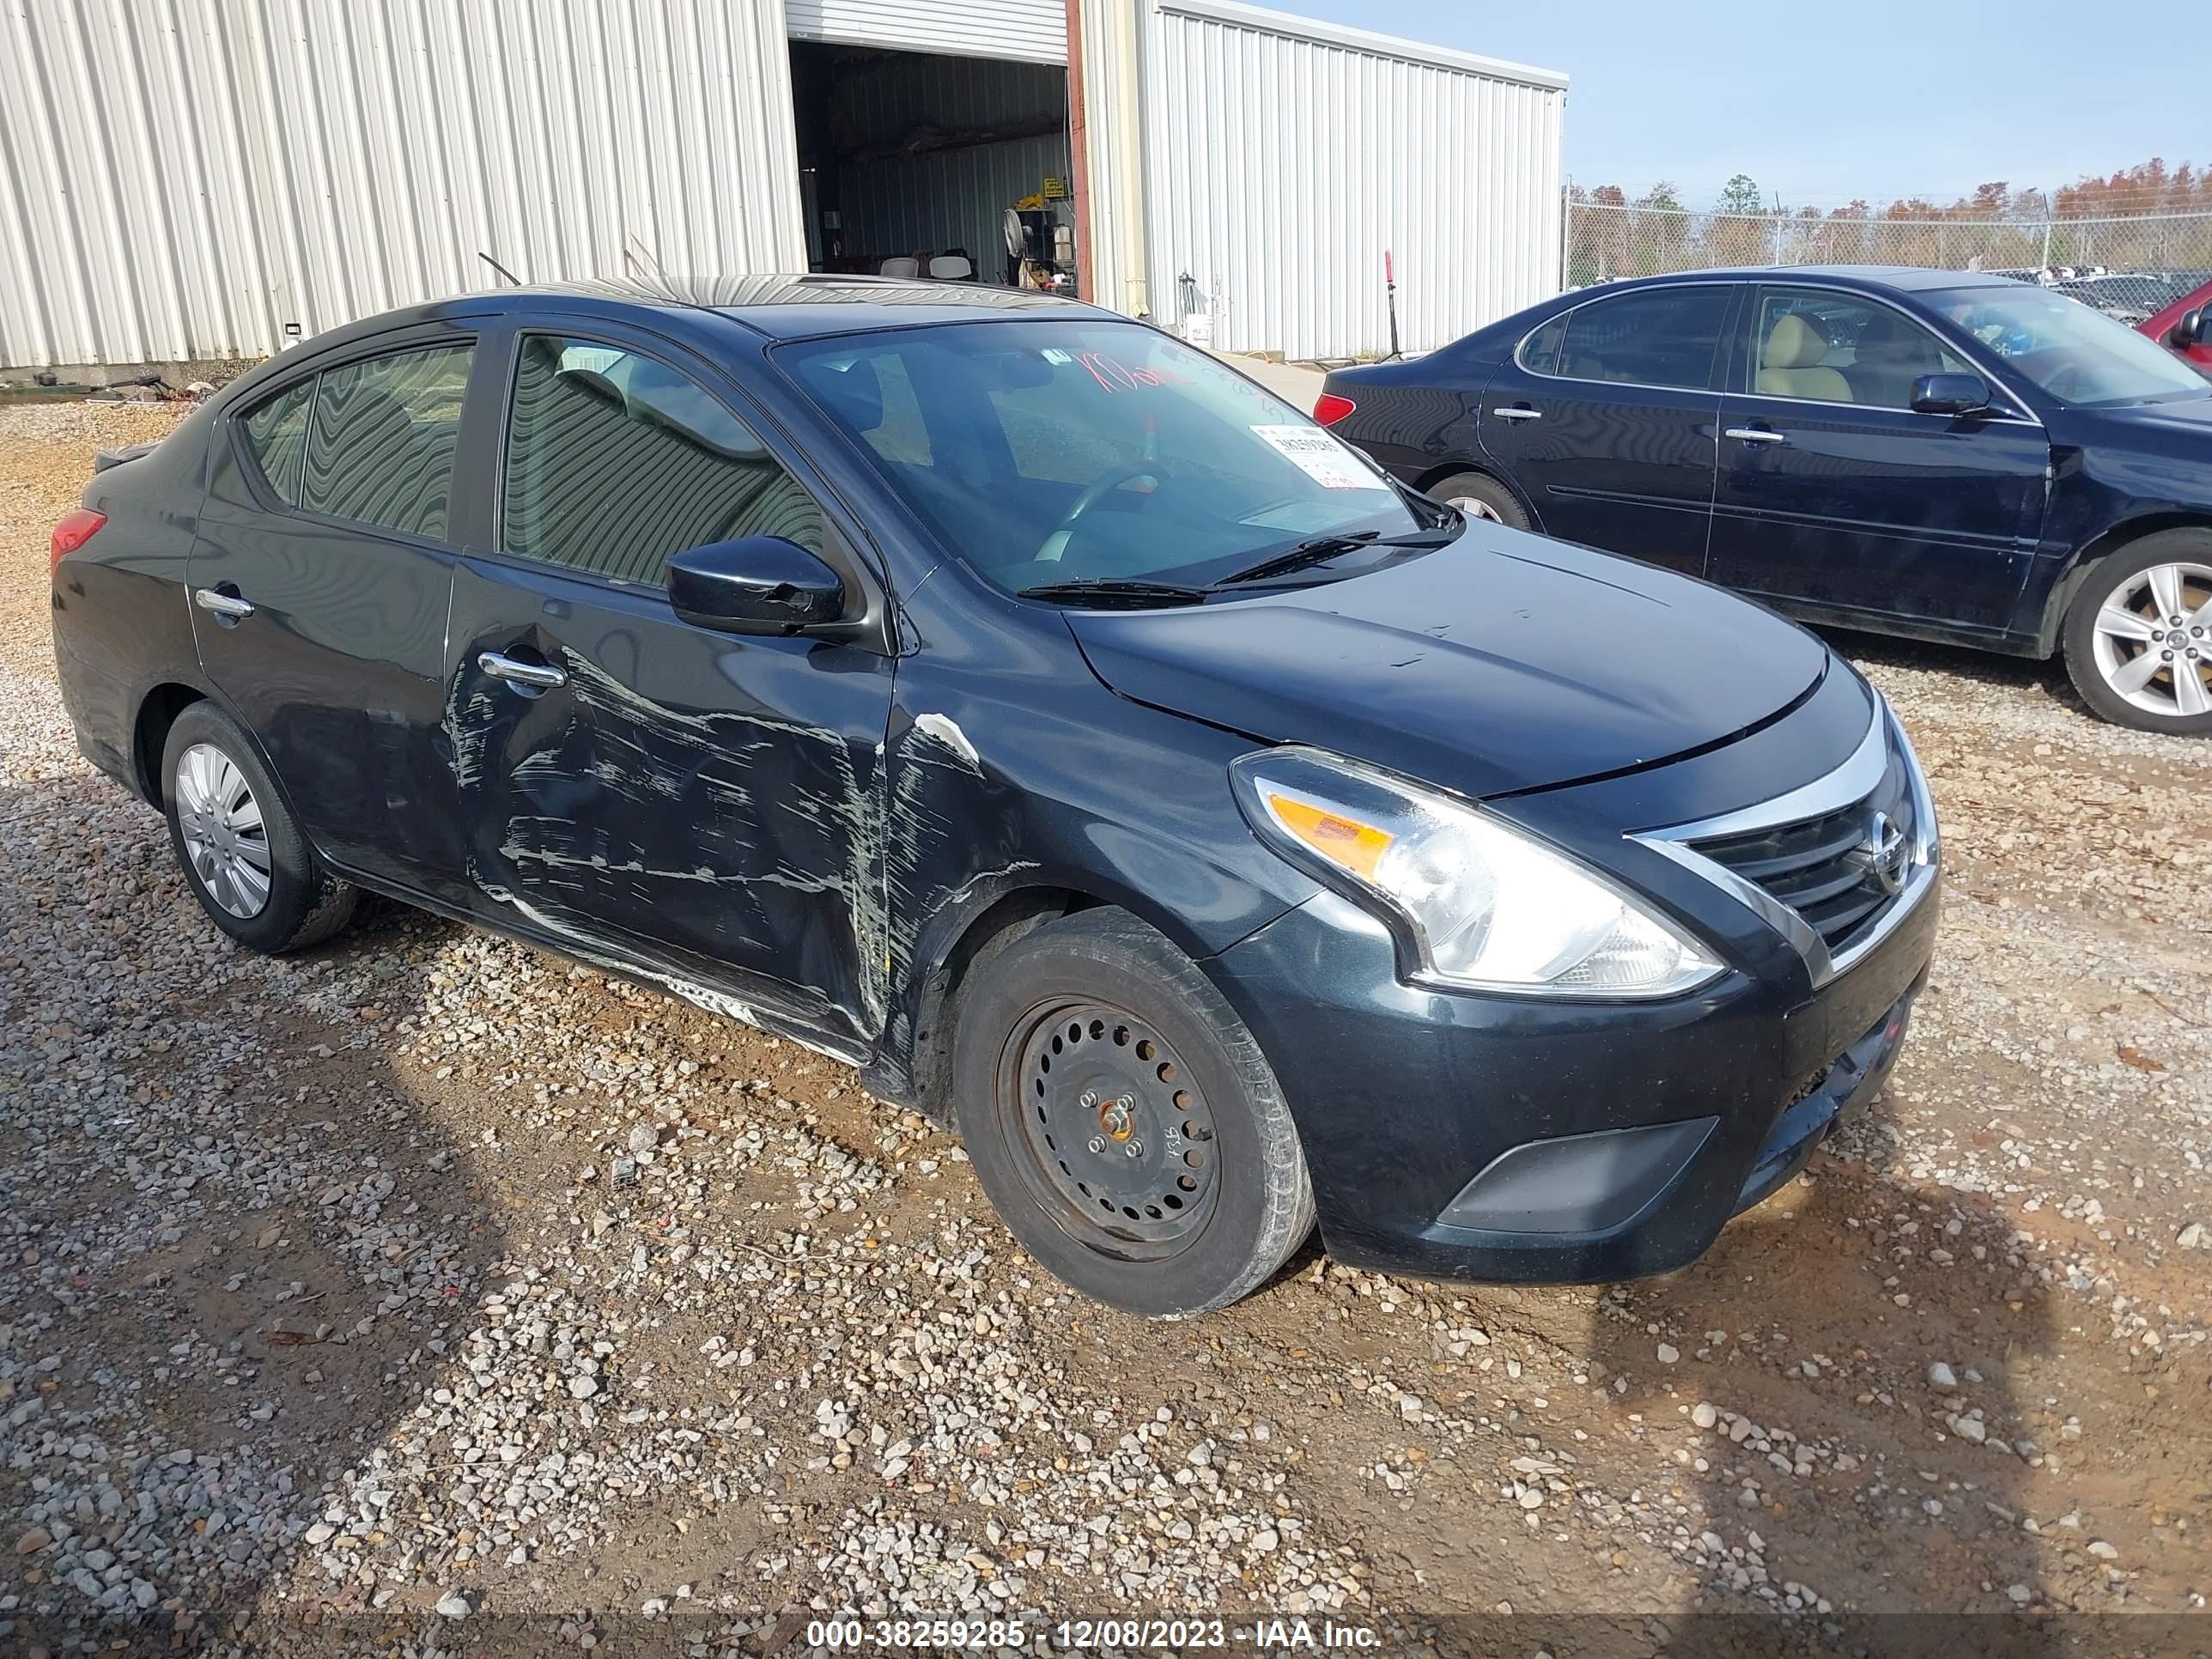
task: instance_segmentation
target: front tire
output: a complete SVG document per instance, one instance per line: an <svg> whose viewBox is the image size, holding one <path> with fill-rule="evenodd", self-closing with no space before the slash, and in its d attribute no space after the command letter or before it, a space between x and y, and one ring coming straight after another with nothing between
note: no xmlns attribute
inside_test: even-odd
<svg viewBox="0 0 2212 1659"><path fill-rule="evenodd" d="M1441 480L1425 491L1431 498L1455 507L1469 518L1498 523L1511 528L1528 531L1531 526L1530 516L1512 491L1498 479L1480 471L1467 471Z"/></svg>
<svg viewBox="0 0 2212 1659"><path fill-rule="evenodd" d="M2107 720L2134 729L2192 736L2212 735L2212 529L2183 528L2148 535L2110 556L2094 568L2069 609L2062 630L2064 659L2072 683L2092 709Z"/></svg>
<svg viewBox="0 0 2212 1659"><path fill-rule="evenodd" d="M955 1118L981 1185L1015 1237L1050 1273L1091 1297L1150 1317L1182 1317L1225 1307L1260 1287L1309 1236L1315 1218L1310 1182L1291 1117L1259 1046L1205 975L1170 940L1123 911L1101 908L1040 927L988 961L962 994L955 1043Z"/></svg>
<svg viewBox="0 0 2212 1659"><path fill-rule="evenodd" d="M348 925L358 902L358 890L331 875L319 864L251 740L234 720L204 700L185 708L170 728L162 758L163 795L172 844L190 888L211 921L232 939L264 954L281 954L322 942Z"/></svg>

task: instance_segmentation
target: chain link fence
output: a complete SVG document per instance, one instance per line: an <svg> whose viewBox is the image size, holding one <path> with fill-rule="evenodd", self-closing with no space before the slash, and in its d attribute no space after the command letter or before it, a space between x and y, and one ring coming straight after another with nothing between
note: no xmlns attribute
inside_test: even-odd
<svg viewBox="0 0 2212 1659"><path fill-rule="evenodd" d="M2212 277L2212 212L2084 218L1991 219L1825 216L1810 209L1798 215L1740 215L1569 202L1565 281L1576 288L1631 276L1720 267L1848 264L1895 264L2002 273L2054 288L2134 325Z"/></svg>

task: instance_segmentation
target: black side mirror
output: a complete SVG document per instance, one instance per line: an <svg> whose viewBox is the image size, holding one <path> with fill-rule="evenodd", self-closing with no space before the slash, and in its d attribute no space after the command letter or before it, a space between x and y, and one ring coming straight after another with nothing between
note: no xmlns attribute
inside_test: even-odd
<svg viewBox="0 0 2212 1659"><path fill-rule="evenodd" d="M1918 376L1912 384L1910 406L1914 412L1960 416L1985 412L1991 407L1989 385L1978 375L1971 374L1942 373Z"/></svg>
<svg viewBox="0 0 2212 1659"><path fill-rule="evenodd" d="M2186 311L2173 325L2167 336L2167 343L2176 350L2185 350L2203 343L2205 340L2203 309L2199 307Z"/></svg>
<svg viewBox="0 0 2212 1659"><path fill-rule="evenodd" d="M787 635L837 623L846 610L844 586L840 575L818 556L786 538L758 535L702 545L677 555L669 564L665 585L678 617L696 625L735 634Z"/></svg>

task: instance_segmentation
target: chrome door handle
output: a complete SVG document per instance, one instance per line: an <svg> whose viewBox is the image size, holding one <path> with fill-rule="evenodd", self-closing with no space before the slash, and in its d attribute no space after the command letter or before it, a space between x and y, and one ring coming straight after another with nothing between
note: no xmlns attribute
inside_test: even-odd
<svg viewBox="0 0 2212 1659"><path fill-rule="evenodd" d="M568 677L562 669L546 665L522 661L490 652L484 652L478 656L478 666L489 677L541 690L554 689L565 685Z"/></svg>
<svg viewBox="0 0 2212 1659"><path fill-rule="evenodd" d="M1764 445L1787 443L1786 434L1763 428L1726 428L1724 436L1747 443Z"/></svg>
<svg viewBox="0 0 2212 1659"><path fill-rule="evenodd" d="M198 607L220 617L235 620L249 617L254 613L255 606L243 599L224 594L213 589L200 588L194 591L193 601Z"/></svg>
<svg viewBox="0 0 2212 1659"><path fill-rule="evenodd" d="M1541 420L1542 416L1540 410L1525 407L1498 407L1491 411L1493 416L1510 422Z"/></svg>

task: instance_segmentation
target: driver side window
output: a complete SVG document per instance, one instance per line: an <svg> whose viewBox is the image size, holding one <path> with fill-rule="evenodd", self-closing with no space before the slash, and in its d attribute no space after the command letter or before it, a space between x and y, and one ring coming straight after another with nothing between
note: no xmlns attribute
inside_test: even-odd
<svg viewBox="0 0 2212 1659"><path fill-rule="evenodd" d="M754 535L781 536L820 555L825 540L820 509L801 485L725 405L690 378L651 357L604 343L550 335L531 335L522 340L509 412L503 483L501 544L506 552L618 581L658 586L672 556L709 542Z"/></svg>
<svg viewBox="0 0 2212 1659"><path fill-rule="evenodd" d="M1755 316L1753 390L1763 395L1900 410L1911 409L1912 385L1922 374L1972 372L1923 327L1887 305L1828 289L1763 289Z"/></svg>

